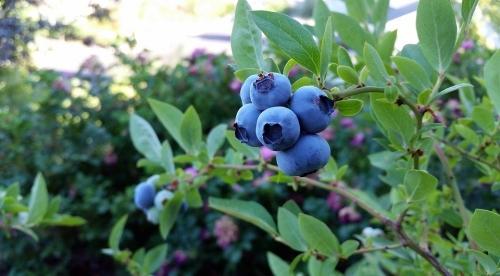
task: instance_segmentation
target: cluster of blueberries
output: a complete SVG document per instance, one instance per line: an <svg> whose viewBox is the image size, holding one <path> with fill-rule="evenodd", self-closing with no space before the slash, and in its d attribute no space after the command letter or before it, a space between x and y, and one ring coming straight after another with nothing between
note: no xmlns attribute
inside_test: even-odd
<svg viewBox="0 0 500 276"><path fill-rule="evenodd" d="M281 74L269 72L251 76L246 79L241 87L240 94L243 106L238 110L234 125L236 138L243 143L255 147L264 146L274 151L278 151L276 156L278 167L288 175L295 176L303 176L314 172L326 165L330 155L330 148L327 142L317 134L326 128L330 123L333 110L333 101L319 88L312 86L305 86L298 89L292 94L291 84L287 77Z"/></svg>
<svg viewBox="0 0 500 276"><path fill-rule="evenodd" d="M134 202L137 207L145 212L148 220L156 224L159 211L164 208L165 202L169 200L173 197L173 193L167 190L163 189L157 192L155 185L159 178L158 174L150 177L145 181L138 184L135 189L134 194Z"/></svg>

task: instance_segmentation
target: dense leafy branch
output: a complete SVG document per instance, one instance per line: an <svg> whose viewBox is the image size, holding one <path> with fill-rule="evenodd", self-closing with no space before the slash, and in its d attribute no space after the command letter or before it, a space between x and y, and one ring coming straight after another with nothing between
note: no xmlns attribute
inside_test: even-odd
<svg viewBox="0 0 500 276"><path fill-rule="evenodd" d="M410 248L426 260L438 271L443 275L452 275L438 260L435 256L431 254L428 250L420 246L410 238L403 228L403 219L406 212L403 212L399 219L393 220L375 210L358 197L347 188L337 185L331 185L320 181L305 177L295 176L294 180L298 182L319 188L335 192L341 196L351 201L380 221L388 228L392 230L397 236L403 246ZM275 166L267 164L259 165L242 165L220 164L211 164L215 168L243 170L255 170L263 168L278 172L279 168Z"/></svg>

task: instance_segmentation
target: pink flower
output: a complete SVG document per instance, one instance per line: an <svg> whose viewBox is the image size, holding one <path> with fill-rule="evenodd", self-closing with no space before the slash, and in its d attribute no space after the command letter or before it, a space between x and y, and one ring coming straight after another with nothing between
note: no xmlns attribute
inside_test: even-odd
<svg viewBox="0 0 500 276"><path fill-rule="evenodd" d="M109 166L112 166L116 164L118 160L118 158L117 154L112 151L109 152L108 151L104 157L104 163Z"/></svg>
<svg viewBox="0 0 500 276"><path fill-rule="evenodd" d="M224 215L215 222L214 230L214 234L217 240L218 246L224 249L228 247L232 243L238 240L239 234L239 228L231 218L225 215Z"/></svg>
<svg viewBox="0 0 500 276"><path fill-rule="evenodd" d="M453 54L452 58L453 62L458 64L459 63L461 62L461 57L460 53L457 52Z"/></svg>
<svg viewBox="0 0 500 276"><path fill-rule="evenodd" d="M206 53L205 49L201 48L196 48L191 54L190 60L191 59L193 61Z"/></svg>
<svg viewBox="0 0 500 276"><path fill-rule="evenodd" d="M174 260L176 264L180 266L181 265L185 264L187 262L188 258L187 254L182 250L176 250L174 253Z"/></svg>
<svg viewBox="0 0 500 276"><path fill-rule="evenodd" d="M198 68L195 66L193 65L189 67L188 70L188 74L191 75L196 75L198 72Z"/></svg>
<svg viewBox="0 0 500 276"><path fill-rule="evenodd" d="M354 128L355 126L354 120L351 118L342 118L340 121L340 126L343 128Z"/></svg>
<svg viewBox="0 0 500 276"><path fill-rule="evenodd" d="M265 171L264 171L261 177L257 178L253 181L253 186L256 187L257 187L267 182L268 178L272 176L274 172L267 170Z"/></svg>
<svg viewBox="0 0 500 276"><path fill-rule="evenodd" d="M361 132L359 132L355 134L355 135L351 140L350 144L355 147L361 147L364 141L365 137L365 135Z"/></svg>
<svg viewBox="0 0 500 276"><path fill-rule="evenodd" d="M341 196L334 192L330 192L327 198L327 203L328 207L334 211L338 211L341 207L342 209L342 200Z"/></svg>
<svg viewBox="0 0 500 276"><path fill-rule="evenodd" d="M475 45L473 40L469 39L464 41L463 41L461 45L461 48L465 50L469 50L473 49Z"/></svg>
<svg viewBox="0 0 500 276"><path fill-rule="evenodd" d="M230 90L236 93L237 92L239 92L241 88L242 84L239 80L235 79L234 79L230 82L229 86Z"/></svg>
<svg viewBox="0 0 500 276"><path fill-rule="evenodd" d="M272 161L272 160L276 154L276 152L271 150L268 148L264 146L260 147L260 154L264 161L268 162Z"/></svg>
<svg viewBox="0 0 500 276"><path fill-rule="evenodd" d="M341 223L349 223L356 222L361 220L361 215L357 212L353 206L347 206L339 210L338 215L339 219Z"/></svg>
<svg viewBox="0 0 500 276"><path fill-rule="evenodd" d="M196 178L194 177L198 176L198 170L196 168L192 167L188 167L184 169L184 172L187 174L191 175L192 178Z"/></svg>
<svg viewBox="0 0 500 276"><path fill-rule="evenodd" d="M319 133L320 136L326 140L331 140L333 139L335 134L333 128L329 127Z"/></svg>
<svg viewBox="0 0 500 276"><path fill-rule="evenodd" d="M294 66L289 72L288 76L291 78L296 77L300 70L298 66Z"/></svg>

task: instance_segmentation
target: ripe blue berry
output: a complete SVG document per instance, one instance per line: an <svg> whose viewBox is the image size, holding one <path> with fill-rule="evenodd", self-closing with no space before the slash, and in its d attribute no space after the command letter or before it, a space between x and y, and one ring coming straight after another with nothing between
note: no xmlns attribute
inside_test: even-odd
<svg viewBox="0 0 500 276"><path fill-rule="evenodd" d="M278 151L287 149L294 145L300 135L300 126L296 115L288 108L279 106L273 107L264 110L258 118L256 127L257 137L260 141L260 142L273 151Z"/></svg>
<svg viewBox="0 0 500 276"><path fill-rule="evenodd" d="M297 90L292 97L290 104L290 109L298 116L302 131L309 133L316 133L325 129L330 123L333 110L333 101L327 97L326 93L314 86L304 86Z"/></svg>
<svg viewBox="0 0 500 276"><path fill-rule="evenodd" d="M134 194L134 202L137 207L143 210L147 210L148 209L154 205L155 192L155 188L152 182L148 181L147 182L143 182L136 186Z"/></svg>
<svg viewBox="0 0 500 276"><path fill-rule="evenodd" d="M252 104L244 104L238 111L236 116L234 125L236 138L241 142L255 147L262 146L256 135L256 123L259 116L261 112Z"/></svg>
<svg viewBox="0 0 500 276"><path fill-rule="evenodd" d="M251 101L259 110L263 110L275 106L283 106L287 104L291 96L291 86L290 82L287 77L281 74L277 73L270 73L266 74L259 74L259 76L252 84L250 88L250 93Z"/></svg>
<svg viewBox="0 0 500 276"><path fill-rule="evenodd" d="M248 77L244 82L240 90L240 97L243 105L250 103L251 103L250 93L250 89L252 85L252 84L258 77L258 75L256 74Z"/></svg>
<svg viewBox="0 0 500 276"><path fill-rule="evenodd" d="M323 138L316 134L303 134L298 140L294 146L287 150L278 152L276 156L278 167L289 176L305 176L318 170L327 164L330 154L330 148L327 142Z"/></svg>

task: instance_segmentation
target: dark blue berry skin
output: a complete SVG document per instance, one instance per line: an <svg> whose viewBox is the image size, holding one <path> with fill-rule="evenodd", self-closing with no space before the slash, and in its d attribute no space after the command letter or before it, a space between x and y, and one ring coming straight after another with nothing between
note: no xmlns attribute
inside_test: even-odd
<svg viewBox="0 0 500 276"><path fill-rule="evenodd" d="M299 137L300 135L300 126L296 115L289 109L285 107L278 106L276 107L272 107L264 110L258 118L256 131L257 133L257 137L263 145L274 151L278 151L287 149L293 146Z"/></svg>
<svg viewBox="0 0 500 276"><path fill-rule="evenodd" d="M155 192L155 188L152 182L146 181L148 182L143 182L136 186L134 194L134 202L137 207L143 210L146 210L150 208L154 205Z"/></svg>
<svg viewBox="0 0 500 276"><path fill-rule="evenodd" d="M323 138L316 134L303 134L298 140L294 146L285 151L278 152L276 156L278 167L289 176L304 176L315 172L326 165L329 159L330 153L330 148L327 142Z"/></svg>
<svg viewBox="0 0 500 276"><path fill-rule="evenodd" d="M297 115L303 132L310 133L318 133L325 129L330 123L331 119L331 115L333 112L333 100L328 98L325 92L314 86L305 86L300 88L294 93L290 102L290 109Z"/></svg>
<svg viewBox="0 0 500 276"><path fill-rule="evenodd" d="M243 105L250 103L251 103L250 93L250 89L252 85L252 84L258 77L258 75L256 74L248 77L244 82L240 90L240 97Z"/></svg>
<svg viewBox="0 0 500 276"><path fill-rule="evenodd" d="M238 110L235 121L234 125L236 138L241 142L246 144L250 146L257 147L262 145L256 135L256 126L257 120L261 112L252 104L245 104Z"/></svg>
<svg viewBox="0 0 500 276"><path fill-rule="evenodd" d="M261 74L252 84L250 88L250 94L251 102L260 110L264 110L271 107L278 106L286 106L291 96L291 86L290 82L287 77L281 74L277 73L269 73L267 74Z"/></svg>

